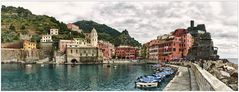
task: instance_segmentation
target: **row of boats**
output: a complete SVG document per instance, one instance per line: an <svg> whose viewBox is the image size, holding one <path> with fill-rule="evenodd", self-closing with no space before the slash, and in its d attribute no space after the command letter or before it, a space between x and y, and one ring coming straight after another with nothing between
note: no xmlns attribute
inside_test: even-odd
<svg viewBox="0 0 239 92"><path fill-rule="evenodd" d="M135 86L139 88L146 88L159 87L161 82L166 78L175 74L176 71L177 70L171 67L162 67L159 65L153 65L153 67L157 67L155 69L157 70L154 74L146 76L142 76L138 77L136 81L135 82Z"/></svg>

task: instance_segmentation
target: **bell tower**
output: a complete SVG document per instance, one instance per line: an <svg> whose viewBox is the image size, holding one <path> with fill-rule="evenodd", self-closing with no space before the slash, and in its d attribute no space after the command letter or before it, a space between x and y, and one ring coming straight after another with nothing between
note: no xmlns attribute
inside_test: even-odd
<svg viewBox="0 0 239 92"><path fill-rule="evenodd" d="M91 32L91 39L90 37L91 41L91 45L95 47L98 45L98 37L97 32L95 28L93 28Z"/></svg>

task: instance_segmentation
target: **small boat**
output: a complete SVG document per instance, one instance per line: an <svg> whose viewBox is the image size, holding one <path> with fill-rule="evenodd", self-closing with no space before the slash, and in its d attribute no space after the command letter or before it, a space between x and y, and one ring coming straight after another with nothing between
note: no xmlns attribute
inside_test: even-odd
<svg viewBox="0 0 239 92"><path fill-rule="evenodd" d="M115 69L117 66L114 66Z"/></svg>
<svg viewBox="0 0 239 92"><path fill-rule="evenodd" d="M135 83L136 87L141 88L147 88L158 87L161 81L161 79L154 76L139 76L141 77L137 78L137 81Z"/></svg>
<svg viewBox="0 0 239 92"><path fill-rule="evenodd" d="M33 66L31 64L27 64L26 67L30 67L29 68Z"/></svg>
<svg viewBox="0 0 239 92"><path fill-rule="evenodd" d="M44 64L41 64L41 67L44 67Z"/></svg>

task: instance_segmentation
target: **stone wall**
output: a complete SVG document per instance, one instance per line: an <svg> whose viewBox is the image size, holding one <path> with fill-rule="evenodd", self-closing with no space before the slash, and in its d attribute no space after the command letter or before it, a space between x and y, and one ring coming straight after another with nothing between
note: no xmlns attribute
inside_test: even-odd
<svg viewBox="0 0 239 92"><path fill-rule="evenodd" d="M41 52L40 58L49 58L50 60L51 61L53 57L53 43L49 42L41 42L40 45L40 51L41 49L40 54Z"/></svg>
<svg viewBox="0 0 239 92"><path fill-rule="evenodd" d="M234 91L230 88L225 84L219 80L211 74L197 65L197 64L192 63L191 66L192 69L195 75L196 80L199 87L199 90L204 91Z"/></svg>
<svg viewBox="0 0 239 92"><path fill-rule="evenodd" d="M16 49L8 48L1 48L1 61L4 62L8 62L13 61L13 62L28 61L35 61L41 59L39 58L40 54L40 50L36 49L32 50Z"/></svg>

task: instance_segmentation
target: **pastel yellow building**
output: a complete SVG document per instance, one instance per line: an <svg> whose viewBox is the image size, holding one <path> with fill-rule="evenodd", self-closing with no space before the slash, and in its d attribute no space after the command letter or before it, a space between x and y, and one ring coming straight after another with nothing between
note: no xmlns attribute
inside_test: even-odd
<svg viewBox="0 0 239 92"><path fill-rule="evenodd" d="M28 50L35 49L36 49L36 43L34 42L32 42L25 40L23 42L23 48Z"/></svg>

